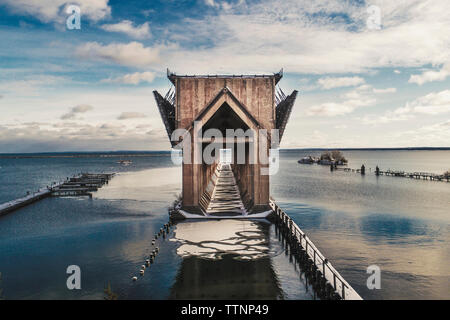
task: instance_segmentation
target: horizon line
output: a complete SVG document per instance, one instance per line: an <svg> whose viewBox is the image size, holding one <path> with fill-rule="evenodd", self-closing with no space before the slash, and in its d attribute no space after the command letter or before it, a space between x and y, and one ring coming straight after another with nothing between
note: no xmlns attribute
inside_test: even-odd
<svg viewBox="0 0 450 320"><path fill-rule="evenodd" d="M306 148L280 148L279 151L294 151L298 150L311 151L337 150L348 151L355 151L359 150L363 151L378 150L412 150L410 151L419 150L450 150L450 147L344 147L340 148L332 147L329 148L325 147L310 147ZM75 151L53 151L31 152L12 152L0 153L0 156L10 155L14 155L53 154L80 154L99 153L97 154L106 153L170 153L171 149L165 150L102 150L83 151L79 150Z"/></svg>

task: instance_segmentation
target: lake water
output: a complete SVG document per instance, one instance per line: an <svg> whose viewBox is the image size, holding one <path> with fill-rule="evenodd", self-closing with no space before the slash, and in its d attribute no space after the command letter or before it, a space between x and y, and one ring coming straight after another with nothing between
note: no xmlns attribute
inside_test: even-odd
<svg viewBox="0 0 450 320"><path fill-rule="evenodd" d="M184 221L176 225L166 239L158 239L159 255L144 276L139 276L139 269L152 250L151 241L155 233L168 219L167 208L181 191L181 168L172 165L169 155L133 156L131 166L119 166L117 157L18 158L10 159L0 158L0 203L22 196L29 190L34 190L82 171L120 173L91 198L49 198L0 218L0 270L4 297L8 299L103 299L103 288L109 283L120 299L209 298L315 299L314 295L297 266L290 262L272 224L266 221ZM345 151L350 167L359 168L363 162L368 170L367 176L339 171L331 173L328 167L297 164L299 157L315 153L306 151L281 151L280 172L271 178L271 194L281 206L309 236L351 285L366 299L385 299L450 298L450 238L450 183L375 176L369 171L377 165L382 169L395 169L441 173L450 168L450 151ZM69 291L66 287L66 267L73 264L80 266L82 274L82 290ZM366 267L377 264L381 270L381 290L368 290L366 286ZM132 283L131 276L138 276L138 281Z"/></svg>

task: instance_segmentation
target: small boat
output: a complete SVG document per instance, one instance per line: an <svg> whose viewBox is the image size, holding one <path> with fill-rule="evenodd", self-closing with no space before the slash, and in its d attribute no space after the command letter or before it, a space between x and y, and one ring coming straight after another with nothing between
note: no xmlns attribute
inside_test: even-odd
<svg viewBox="0 0 450 320"><path fill-rule="evenodd" d="M316 161L310 156L306 156L308 157L304 157L299 160L298 159L298 163L307 164L312 164Z"/></svg>
<svg viewBox="0 0 450 320"><path fill-rule="evenodd" d="M334 166L335 162L334 160L323 159L319 161L319 164L324 165L331 165L333 164Z"/></svg>
<svg viewBox="0 0 450 320"><path fill-rule="evenodd" d="M127 166L133 163L132 162L131 160L119 160L117 163L122 165Z"/></svg>

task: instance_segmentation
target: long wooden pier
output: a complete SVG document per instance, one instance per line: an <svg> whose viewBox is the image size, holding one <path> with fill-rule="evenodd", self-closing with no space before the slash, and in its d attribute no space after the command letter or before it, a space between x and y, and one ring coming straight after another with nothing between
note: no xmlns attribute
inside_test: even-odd
<svg viewBox="0 0 450 320"><path fill-rule="evenodd" d="M211 216L226 216L245 215L245 210L237 184L230 164L225 164L219 163L216 168L216 174L217 178L208 207L206 211L206 215Z"/></svg>
<svg viewBox="0 0 450 320"><path fill-rule="evenodd" d="M46 188L47 189L42 189L36 192L28 194L27 196L20 198L1 204L0 205L0 216L4 215L10 212L18 209L47 197L51 194L51 190Z"/></svg>
<svg viewBox="0 0 450 320"><path fill-rule="evenodd" d="M110 174L94 174L84 173L80 175L69 179L57 186L52 188L51 196L92 196L91 192L97 191L100 188L105 184L108 184L109 180L114 176L114 173Z"/></svg>
<svg viewBox="0 0 450 320"><path fill-rule="evenodd" d="M65 181L58 183L46 188L41 189L36 192L30 193L23 197L1 204L0 205L0 216L4 215L11 212L50 196L92 196L91 192L96 191L105 184L114 176L114 173L110 174L94 174L85 173L69 178Z"/></svg>
<svg viewBox="0 0 450 320"><path fill-rule="evenodd" d="M271 199L270 204L275 214L276 223L284 233L287 241L291 249L291 252L301 265L306 275L312 282L313 287L320 297L327 299L358 300L363 299L339 273L313 243L309 238L289 216Z"/></svg>
<svg viewBox="0 0 450 320"><path fill-rule="evenodd" d="M439 174L424 172L407 172L399 170L384 170L386 171L380 170L371 170L370 168L370 172L371 172L378 176L385 176L398 177L415 179L420 180L438 181L445 182L450 182L450 175L443 174ZM337 170L341 171L359 173L363 174L367 173L360 169L356 169L344 167L334 167L333 170Z"/></svg>

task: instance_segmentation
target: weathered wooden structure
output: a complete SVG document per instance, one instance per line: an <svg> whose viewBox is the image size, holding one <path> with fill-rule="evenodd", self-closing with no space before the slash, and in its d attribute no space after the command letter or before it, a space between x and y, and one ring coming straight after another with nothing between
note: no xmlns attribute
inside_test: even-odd
<svg viewBox="0 0 450 320"><path fill-rule="evenodd" d="M269 175L263 173L269 166L267 159L271 145L275 142L272 133L277 130L277 139L281 140L298 91L294 91L288 96L277 86L282 77L282 72L268 75L218 75L180 76L168 71L167 75L173 86L164 97L155 90L154 94L162 119L173 148L183 144L189 139L191 148L187 151L183 148L182 210L186 213L203 216L214 216L207 211L212 198L216 196L216 183L221 173L218 167L218 158L212 163L206 163L202 157L196 162L198 154L202 155L204 150L212 143L221 144L232 152L231 169L243 203L242 215L256 214L271 211L269 204ZM228 138L227 129L249 131L255 132L253 136ZM214 129L223 133L222 137L202 136L201 132ZM245 150L245 161L237 161L239 150ZM183 135L177 133L177 129L184 129L187 134ZM221 197L226 193L226 189L222 189ZM263 130L267 135L260 135ZM199 137L197 130L201 130Z"/></svg>

